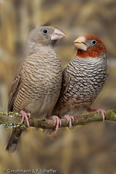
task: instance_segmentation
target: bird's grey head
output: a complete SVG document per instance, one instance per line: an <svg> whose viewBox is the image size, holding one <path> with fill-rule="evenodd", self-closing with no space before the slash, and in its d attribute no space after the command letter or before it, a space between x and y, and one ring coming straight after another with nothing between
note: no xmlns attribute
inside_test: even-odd
<svg viewBox="0 0 116 174"><path fill-rule="evenodd" d="M53 46L57 40L58 40L65 36L65 34L61 31L60 30L50 26L41 26L43 27L36 28L32 30L29 34L28 38L27 39L27 44L29 44L33 43L39 45L46 46L50 45Z"/></svg>

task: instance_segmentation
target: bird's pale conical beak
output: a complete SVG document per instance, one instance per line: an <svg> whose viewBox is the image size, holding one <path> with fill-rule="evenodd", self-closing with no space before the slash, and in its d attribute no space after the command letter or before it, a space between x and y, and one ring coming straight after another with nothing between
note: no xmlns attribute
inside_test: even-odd
<svg viewBox="0 0 116 174"><path fill-rule="evenodd" d="M74 41L74 45L79 49L84 50L86 51L87 49L87 45L85 44L86 38L84 36L80 36Z"/></svg>
<svg viewBox="0 0 116 174"><path fill-rule="evenodd" d="M51 37L51 40L59 40L65 36L65 34L61 31L60 30L55 28L53 33Z"/></svg>

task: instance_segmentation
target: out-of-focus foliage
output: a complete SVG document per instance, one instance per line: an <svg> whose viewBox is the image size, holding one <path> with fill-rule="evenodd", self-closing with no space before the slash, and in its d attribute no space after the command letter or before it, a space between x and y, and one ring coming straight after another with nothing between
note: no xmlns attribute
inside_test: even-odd
<svg viewBox="0 0 116 174"><path fill-rule="evenodd" d="M18 146L18 151L13 154L8 154L8 152L4 151L4 147L7 142L4 135L0 137L1 141L0 148L0 172L3 169L47 169L52 169L57 170L57 174L91 174L89 173L96 174L115 174L116 172L116 123L106 122L103 125L103 122L93 123L83 126L75 126L71 131L66 128L62 128L58 131L57 135L46 135L40 130L31 129L30 131L24 133L22 137L22 141L19 147ZM7 139L10 135L11 131L0 129L3 134L7 133Z"/></svg>
<svg viewBox="0 0 116 174"><path fill-rule="evenodd" d="M59 41L56 45L55 50L60 57L63 68L69 61L74 58L76 50L72 42L80 35L85 34L92 34L96 35L105 43L108 53L109 64L110 66L108 70L110 75L103 90L97 99L93 106L94 108L101 107L107 109L111 109L116 106L116 1L114 0L58 0L0 0L0 46L1 44L0 53L0 111L7 111L8 94L13 78L17 70L17 66L21 60L21 59L26 38L29 32L34 28L43 25L51 25L59 28L65 32L67 36L65 39ZM5 146L12 130L0 127L0 174L3 168L22 169L56 169L57 173L64 174L104 174L116 174L116 123L108 122L105 123L94 123L83 126L74 127L72 132L65 128L60 129L57 135L46 135L40 130L32 129L22 135L22 142L17 152L13 154L8 154L5 150Z"/></svg>

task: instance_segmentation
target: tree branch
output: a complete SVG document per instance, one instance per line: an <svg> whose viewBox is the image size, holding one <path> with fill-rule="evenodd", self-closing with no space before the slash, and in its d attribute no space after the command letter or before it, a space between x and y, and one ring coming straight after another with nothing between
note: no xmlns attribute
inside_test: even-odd
<svg viewBox="0 0 116 174"><path fill-rule="evenodd" d="M27 126L26 121L24 121L24 124L20 124L21 120L22 117L19 114L10 112L8 113L6 113L0 112L0 124L5 126L6 127L14 128L17 127L21 127L26 128ZM99 114L95 112L88 114L86 114L79 116L74 117L74 122L72 123L73 127L75 125L84 125L88 123L98 121L102 121L102 117L101 114ZM30 127L33 127L47 129L53 129L55 128L55 124L53 120L47 119L46 118L40 119L35 118L31 118L29 119ZM112 111L114 110L110 110L105 113L105 120L116 121L116 112ZM60 127L68 127L68 123L66 119L61 119L62 123L62 126Z"/></svg>

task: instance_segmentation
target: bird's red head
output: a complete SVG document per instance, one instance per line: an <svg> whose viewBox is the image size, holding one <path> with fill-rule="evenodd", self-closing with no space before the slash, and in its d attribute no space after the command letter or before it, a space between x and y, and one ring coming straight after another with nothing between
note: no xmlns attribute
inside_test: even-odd
<svg viewBox="0 0 116 174"><path fill-rule="evenodd" d="M95 58L100 57L101 54L105 54L106 56L106 50L105 46L102 41L101 41L97 38L94 36L89 35L85 36L79 36L74 42L74 44L77 48L77 56L83 58L90 58L88 57Z"/></svg>

